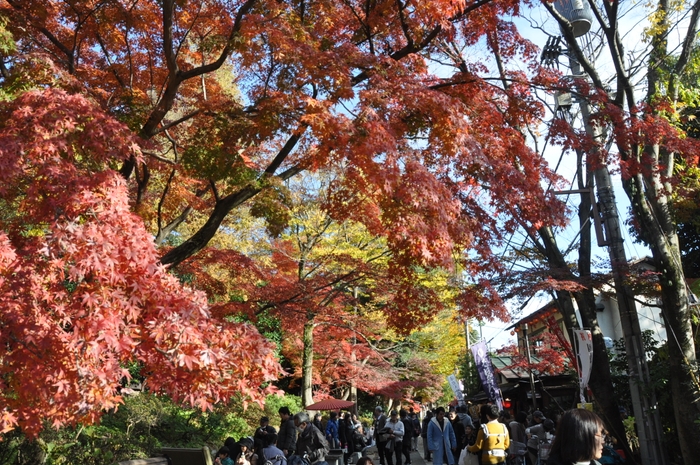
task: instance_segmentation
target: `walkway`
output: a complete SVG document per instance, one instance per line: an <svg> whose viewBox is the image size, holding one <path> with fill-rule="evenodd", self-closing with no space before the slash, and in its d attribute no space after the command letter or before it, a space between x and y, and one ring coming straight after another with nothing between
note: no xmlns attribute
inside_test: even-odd
<svg viewBox="0 0 700 465"><path fill-rule="evenodd" d="M423 439L419 437L418 444L418 451L411 451L411 465L432 465L432 462L425 461L423 457ZM367 455L372 458L374 465L379 465L379 458L376 451L376 447L372 447ZM402 465L407 465L403 462L402 460Z"/></svg>

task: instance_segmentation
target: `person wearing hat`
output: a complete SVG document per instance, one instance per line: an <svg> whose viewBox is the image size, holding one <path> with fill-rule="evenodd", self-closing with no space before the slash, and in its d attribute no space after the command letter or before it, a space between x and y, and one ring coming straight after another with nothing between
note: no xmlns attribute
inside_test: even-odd
<svg viewBox="0 0 700 465"><path fill-rule="evenodd" d="M526 429L527 438L528 438L527 444L528 454L532 464L536 464L538 455L539 443L539 439L544 435L545 431L543 425L545 418L544 414L538 410L532 413L532 422L529 428Z"/></svg>
<svg viewBox="0 0 700 465"><path fill-rule="evenodd" d="M255 452L260 458L262 455L262 450L265 446L267 442L266 439L269 435L276 434L276 429L269 425L269 418L266 416L261 417L259 422L259 426L256 430L253 437L254 443Z"/></svg>
<svg viewBox="0 0 700 465"><path fill-rule="evenodd" d="M554 424L553 420L549 419L545 419L542 424L544 432L538 439L538 456L540 465L546 465L548 460L554 439Z"/></svg>
<svg viewBox="0 0 700 465"><path fill-rule="evenodd" d="M376 406L374 412L374 437L378 452L380 465L392 464L386 461L386 447L387 443L390 439L389 434L386 430L387 417L384 415L382 406Z"/></svg>
<svg viewBox="0 0 700 465"><path fill-rule="evenodd" d="M308 413L304 412L299 412L293 416L294 423L299 433L296 443L296 455L305 459L311 464L320 462L324 462L326 456L330 450L329 444L324 435L325 434L315 427L309 417Z"/></svg>
<svg viewBox="0 0 700 465"><path fill-rule="evenodd" d="M258 457L255 453L253 448L254 442L251 437L243 437L238 442L241 451L235 461L235 465L257 465L257 461Z"/></svg>

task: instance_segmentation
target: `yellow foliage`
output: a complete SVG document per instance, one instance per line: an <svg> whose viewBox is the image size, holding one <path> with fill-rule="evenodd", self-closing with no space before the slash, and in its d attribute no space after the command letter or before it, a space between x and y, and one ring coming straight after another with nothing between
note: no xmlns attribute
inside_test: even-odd
<svg viewBox="0 0 700 465"><path fill-rule="evenodd" d="M435 373L446 376L454 373L460 357L466 352L466 343L464 325L457 320L457 312L454 308L440 312L431 323L421 330L413 333L411 337L417 342L419 350L424 353Z"/></svg>

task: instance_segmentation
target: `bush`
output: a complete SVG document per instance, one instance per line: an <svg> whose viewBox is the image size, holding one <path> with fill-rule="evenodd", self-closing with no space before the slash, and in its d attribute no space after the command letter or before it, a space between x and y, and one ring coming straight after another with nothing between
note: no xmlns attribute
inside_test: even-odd
<svg viewBox="0 0 700 465"><path fill-rule="evenodd" d="M100 424L86 427L54 429L46 428L37 440L31 442L17 430L0 436L0 463L10 465L34 465L38 464L57 465L71 464L92 465L109 465L119 461L157 456L160 447L201 447L205 445L212 449L219 448L227 437L239 438L251 435L259 423L259 418L263 415L269 416L271 420L278 419L277 410L285 404L293 411L299 411L301 403L297 396L268 396L264 411L256 404L250 404L244 411L241 399L233 399L227 404L217 405L212 413L180 407L168 398L145 393L126 397L124 404L116 411L104 415Z"/></svg>

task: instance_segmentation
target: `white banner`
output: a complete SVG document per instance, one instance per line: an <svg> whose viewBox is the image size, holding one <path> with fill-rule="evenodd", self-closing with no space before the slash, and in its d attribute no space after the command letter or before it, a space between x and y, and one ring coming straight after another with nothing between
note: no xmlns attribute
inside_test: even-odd
<svg viewBox="0 0 700 465"><path fill-rule="evenodd" d="M460 405L465 403L462 389L461 382L457 380L455 375L449 375L447 378L448 382Z"/></svg>
<svg viewBox="0 0 700 465"><path fill-rule="evenodd" d="M593 358L593 349L592 336L590 330L574 330L576 352L580 370L580 394L581 402L585 403L584 391L588 385L592 368Z"/></svg>

